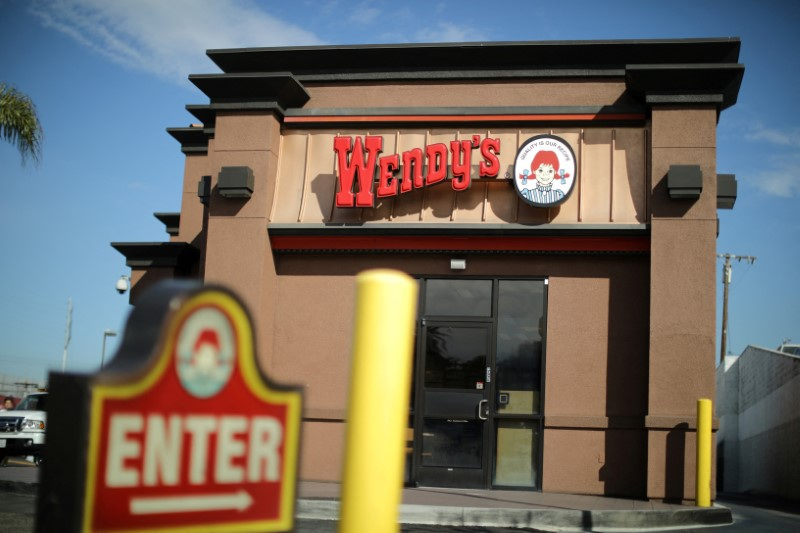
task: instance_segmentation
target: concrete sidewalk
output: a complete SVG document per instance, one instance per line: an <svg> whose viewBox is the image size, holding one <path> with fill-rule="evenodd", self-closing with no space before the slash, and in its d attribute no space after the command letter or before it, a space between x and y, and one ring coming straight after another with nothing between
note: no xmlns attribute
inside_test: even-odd
<svg viewBox="0 0 800 533"><path fill-rule="evenodd" d="M522 528L530 528L546 531L635 531L694 528L732 524L732 515L729 509L719 506L701 508L685 505L597 496L575 495L518 491L455 489L421 487L403 489L399 520L402 524ZM338 483L302 481L298 485L297 519L334 521L338 519L340 487ZM39 468L22 464L0 468L0 492L11 492L35 496L38 488ZM26 514L32 519L33 503L31 498ZM0 504L0 514L4 511L21 512L3 508Z"/></svg>
<svg viewBox="0 0 800 533"><path fill-rule="evenodd" d="M724 507L698 508L694 506L596 496L574 495L520 491L453 489L422 487L403 489L399 521L404 524L521 528L532 528L547 531L632 531L705 527L732 524L731 511ZM297 519L338 520L340 484L332 483L301 481L298 490Z"/></svg>

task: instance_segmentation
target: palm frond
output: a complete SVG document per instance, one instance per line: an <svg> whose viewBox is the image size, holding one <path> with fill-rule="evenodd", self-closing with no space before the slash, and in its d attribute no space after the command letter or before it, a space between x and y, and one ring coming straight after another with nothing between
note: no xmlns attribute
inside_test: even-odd
<svg viewBox="0 0 800 533"><path fill-rule="evenodd" d="M5 83L0 83L0 138L16 146L21 156L23 166L29 158L38 164L41 158L41 148L43 132L33 101L25 94Z"/></svg>

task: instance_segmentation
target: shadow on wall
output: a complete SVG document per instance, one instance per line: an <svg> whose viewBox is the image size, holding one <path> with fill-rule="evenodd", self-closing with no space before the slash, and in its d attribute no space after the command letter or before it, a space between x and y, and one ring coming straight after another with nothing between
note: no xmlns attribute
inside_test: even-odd
<svg viewBox="0 0 800 533"><path fill-rule="evenodd" d="M623 263L625 268L610 269L607 361L606 376L606 412L608 427L605 431L605 464L600 468L599 479L604 482L604 495L617 496L646 499L648 463L647 456L647 432L644 426L644 420L648 407L649 357L649 300L648 296L650 279L649 264L646 258L630 258Z"/></svg>
<svg viewBox="0 0 800 533"><path fill-rule="evenodd" d="M677 425L668 432L666 442L665 473L664 477L665 488L664 501L669 502L680 503L684 500L686 433L688 429L688 423L682 423Z"/></svg>

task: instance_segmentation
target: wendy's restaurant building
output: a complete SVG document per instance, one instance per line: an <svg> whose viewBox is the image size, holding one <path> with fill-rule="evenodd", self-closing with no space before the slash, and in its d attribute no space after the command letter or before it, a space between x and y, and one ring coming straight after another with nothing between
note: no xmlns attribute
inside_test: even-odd
<svg viewBox="0 0 800 533"><path fill-rule="evenodd" d="M186 106L198 123L167 131L179 141L186 160L180 213L156 213L170 234L169 242L113 243L132 269L132 304L145 288L164 278L190 278L229 286L245 300L256 325L260 365L276 381L303 385L305 397L300 478L339 481L343 454L356 274L370 268L392 268L408 273L419 282L413 391L409 401L407 483L430 486L498 488L680 500L694 498L696 399L715 397L715 255L719 208L731 208L736 198L735 176L716 173L716 130L721 111L735 103L745 68L738 62L738 38L674 40L470 43L232 49L207 52L223 73L189 76L209 103Z"/></svg>

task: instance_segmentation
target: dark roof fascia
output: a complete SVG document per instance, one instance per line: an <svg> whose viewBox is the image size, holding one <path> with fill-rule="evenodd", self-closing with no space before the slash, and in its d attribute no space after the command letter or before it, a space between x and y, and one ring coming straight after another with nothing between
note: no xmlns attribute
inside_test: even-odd
<svg viewBox="0 0 800 533"><path fill-rule="evenodd" d="M351 224L331 224L273 223L268 225L268 234L278 236L320 236L331 235L364 236L368 235L387 236L538 236L650 236L650 228L649 224L556 224L528 225L515 223L509 224L491 224L485 223L475 224L375 223Z"/></svg>
<svg viewBox="0 0 800 533"><path fill-rule="evenodd" d="M442 116L451 115L455 116L464 115L509 115L594 114L615 114L646 113L647 107L634 104L628 105L598 106L497 106L475 107L390 107L368 108L294 108L286 110L286 117L299 116L350 116L421 115Z"/></svg>
<svg viewBox="0 0 800 533"><path fill-rule="evenodd" d="M180 217L180 212L157 212L153 213L154 217L164 224L167 234L174 236L179 233Z"/></svg>
<svg viewBox="0 0 800 533"><path fill-rule="evenodd" d="M368 108L329 108L287 109L284 118L284 125L288 127L351 127L355 124L392 127L425 124L441 126L463 124L467 121L472 124L493 125L508 127L515 124L530 124L533 120L545 124L557 124L561 126L595 124L628 126L643 124L649 114L649 109L631 99L628 104L608 106L542 106L468 107L402 107Z"/></svg>
<svg viewBox="0 0 800 533"><path fill-rule="evenodd" d="M189 80L209 97L211 110L264 109L274 109L282 114L284 109L288 107L301 107L311 98L303 86L290 72L251 72L233 74L197 74L189 76Z"/></svg>
<svg viewBox="0 0 800 533"><path fill-rule="evenodd" d="M389 70L364 72L360 70L311 73L298 72L295 78L306 84L314 83L347 82L380 82L422 80L431 81L464 80L481 81L497 79L565 79L578 77L583 78L618 78L624 76L625 72L624 68L564 68L515 69L511 70L480 69L460 70L447 69L435 70Z"/></svg>
<svg viewBox="0 0 800 533"><path fill-rule="evenodd" d="M692 103L717 105L721 110L736 104L745 69L743 64L734 64L646 64L628 65L626 71L626 85L629 92L650 104L688 104Z"/></svg>
<svg viewBox="0 0 800 533"><path fill-rule="evenodd" d="M126 266L133 268L166 267L171 267L181 270L189 270L200 256L200 251L191 244L184 242L111 242L111 246L126 257Z"/></svg>
<svg viewBox="0 0 800 533"><path fill-rule="evenodd" d="M166 131L181 144L181 151L185 154L207 154L208 150L208 141L210 134L204 128L194 127L181 127L177 128L167 128Z"/></svg>
<svg viewBox="0 0 800 533"><path fill-rule="evenodd" d="M205 132L213 136L215 128L216 116L216 112L209 104L190 104L185 106L186 110L196 118L201 121Z"/></svg>
<svg viewBox="0 0 800 533"><path fill-rule="evenodd" d="M741 40L736 37L720 38L644 40L485 42L392 44L260 48L218 49L207 50L207 56L225 72L292 72L296 77L338 73L396 72L491 71L588 69L593 70L622 69L629 64L658 63L729 63L738 61Z"/></svg>

